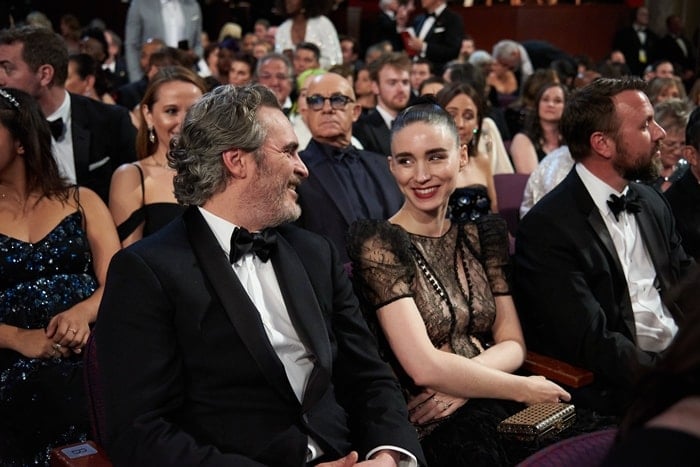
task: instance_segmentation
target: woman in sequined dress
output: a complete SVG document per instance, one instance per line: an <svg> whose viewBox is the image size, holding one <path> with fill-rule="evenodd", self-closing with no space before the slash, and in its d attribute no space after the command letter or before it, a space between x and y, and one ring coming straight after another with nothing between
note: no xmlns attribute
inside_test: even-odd
<svg viewBox="0 0 700 467"><path fill-rule="evenodd" d="M466 146L468 157L466 167L459 172L457 179L457 187L450 198L448 214L453 221L460 223L472 221L485 214L498 211L494 180L491 169L491 164L488 157L478 151L479 140L485 111L485 106L482 96L469 84L457 82L449 84L436 94L436 100L453 118L458 129L461 148Z"/></svg>
<svg viewBox="0 0 700 467"><path fill-rule="evenodd" d="M0 465L46 465L50 447L85 440L89 424L83 384L81 352L90 334L90 326L95 320L109 260L120 246L112 219L106 206L93 191L68 185L60 178L57 164L52 156L50 129L34 99L20 90L0 89Z"/></svg>
<svg viewBox="0 0 700 467"><path fill-rule="evenodd" d="M485 215L465 224L452 223L446 216L449 199L467 162L467 151L460 143L454 120L445 110L434 104L420 104L407 108L393 121L390 169L406 198L403 207L388 221L359 221L350 227L348 252L353 262L353 279L368 319L377 334L383 354L394 368L407 398L411 420L417 427L429 466L482 465L511 465L529 453L505 446L496 432L498 422L530 403L571 399L570 395L559 386L541 377L525 377L512 374L524 361L525 347L507 276L509 256L505 222L497 216Z"/></svg>

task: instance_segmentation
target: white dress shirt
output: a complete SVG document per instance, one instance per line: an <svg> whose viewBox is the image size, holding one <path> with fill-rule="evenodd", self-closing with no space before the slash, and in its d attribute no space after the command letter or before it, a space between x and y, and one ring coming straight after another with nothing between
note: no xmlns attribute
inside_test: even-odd
<svg viewBox="0 0 700 467"><path fill-rule="evenodd" d="M183 32L185 28L185 19L181 4L179 0L160 0L161 4L161 11L164 29L164 35L163 39L168 46L173 47L177 47L179 41L185 39ZM188 44L191 47L195 44Z"/></svg>
<svg viewBox="0 0 700 467"><path fill-rule="evenodd" d="M618 196L626 194L630 188L626 186L621 194L599 179L581 164L576 164L576 170L598 208L615 246L626 280L634 314L638 347L644 351L659 352L667 348L678 330L676 323L668 310L663 303L656 285L656 272L634 214L624 211L619 214L617 221L607 202L612 194Z"/></svg>

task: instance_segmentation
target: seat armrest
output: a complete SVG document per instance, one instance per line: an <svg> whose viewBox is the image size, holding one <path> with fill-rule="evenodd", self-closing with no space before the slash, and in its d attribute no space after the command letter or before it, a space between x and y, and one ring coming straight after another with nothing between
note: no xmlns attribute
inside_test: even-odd
<svg viewBox="0 0 700 467"><path fill-rule="evenodd" d="M107 456L103 448L91 440L86 442L60 446L52 449L50 452L50 467L111 467L112 465Z"/></svg>
<svg viewBox="0 0 700 467"><path fill-rule="evenodd" d="M594 376L591 371L571 365L562 361L530 351L528 351L525 358L522 368L530 373L543 376L555 382L566 385L573 388L580 388L593 382Z"/></svg>

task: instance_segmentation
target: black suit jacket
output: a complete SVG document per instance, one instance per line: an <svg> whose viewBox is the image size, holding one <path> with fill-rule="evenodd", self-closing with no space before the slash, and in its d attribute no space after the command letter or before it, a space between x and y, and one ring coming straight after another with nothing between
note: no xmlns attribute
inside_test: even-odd
<svg viewBox="0 0 700 467"><path fill-rule="evenodd" d="M424 39L427 46L425 57L433 63L434 67L434 71L436 75L441 75L444 65L448 62L458 57L461 46L461 42L464 35L464 27L462 19L458 14L447 8L436 18L432 27ZM420 33L421 27L426 18L426 15L421 15L416 18L413 25L416 36Z"/></svg>
<svg viewBox="0 0 700 467"><path fill-rule="evenodd" d="M693 256L696 262L700 261L700 183L689 168L683 177L671 185L671 186L664 194L668 200L676 221L679 233L682 239L682 243L685 250L689 255Z"/></svg>
<svg viewBox="0 0 700 467"><path fill-rule="evenodd" d="M387 157L391 155L390 143L391 137L391 133L379 112L375 109L366 114L361 116L353 125L353 134L360 142L365 150L381 154Z"/></svg>
<svg viewBox="0 0 700 467"><path fill-rule="evenodd" d="M126 108L130 111L134 109L141 101L145 94L145 92L148 86L148 77L144 75L140 80L125 84L117 88L115 100L117 104Z"/></svg>
<svg viewBox="0 0 700 467"><path fill-rule="evenodd" d="M303 212L298 224L309 230L328 237L340 253L342 262L350 261L345 248L347 231L352 222L365 217L360 213L355 212L349 199L339 187L343 186L332 167L331 162L318 142L312 139L306 149L299 154L308 168L309 176L298 188L299 202ZM403 205L403 196L389 170L386 157L369 151L360 151L360 157L365 168L381 194L380 204L385 208L380 217L387 220Z"/></svg>
<svg viewBox="0 0 700 467"><path fill-rule="evenodd" d="M119 106L110 105L82 96L70 94L71 104L71 124L74 160L78 184L93 189L107 204L109 196L109 188L112 174L119 165L136 160L135 144L136 130L131 122L128 112Z"/></svg>
<svg viewBox="0 0 700 467"><path fill-rule="evenodd" d="M574 168L561 184L541 200L521 221L516 238L514 293L528 347L593 371L595 375L595 383L574 395L575 402L610 414L623 409L638 366L647 367L653 365L659 355L640 350L637 346L635 322L625 276L612 240L598 209ZM639 227L657 273L658 284L662 297L683 275L692 262L682 249L670 210L662 195L649 186L631 182L629 190L639 194L642 210L636 217ZM671 303L670 310L679 322L680 310Z"/></svg>
<svg viewBox="0 0 700 467"><path fill-rule="evenodd" d="M668 34L659 40L656 56L660 59L665 59L671 61L676 69L676 74L681 75L687 70L695 71L695 67L696 63L695 59L696 53L695 49L690 41L684 37L680 37L686 47L687 55L683 53L682 49L678 44L674 36Z"/></svg>
<svg viewBox="0 0 700 467"><path fill-rule="evenodd" d="M107 434L106 449L114 465L301 466L305 463L308 436L312 435L325 452L325 458L337 458L356 448L363 455L384 443L406 449L422 461L422 453L396 381L387 365L380 360L342 265L328 241L292 225L278 228L278 245L270 257L289 313L297 332L316 361L300 404L291 388L283 366L267 337L260 317L199 210L191 206L179 220L116 255L111 263L96 330L97 352L104 393Z"/></svg>
<svg viewBox="0 0 700 467"><path fill-rule="evenodd" d="M658 45L659 37L651 30L647 28L646 33L646 39L644 45L640 42L639 37L633 26L627 26L617 31L614 38L613 44L613 48L621 51L625 57L625 60L632 74L639 76L643 76L644 68L648 65L652 64L656 59L656 50ZM640 49L644 49L646 56L646 62L640 62Z"/></svg>

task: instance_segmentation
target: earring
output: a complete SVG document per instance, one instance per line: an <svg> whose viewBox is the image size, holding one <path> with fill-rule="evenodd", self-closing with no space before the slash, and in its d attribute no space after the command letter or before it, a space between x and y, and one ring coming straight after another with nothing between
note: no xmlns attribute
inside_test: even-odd
<svg viewBox="0 0 700 467"><path fill-rule="evenodd" d="M148 131L148 139L150 143L155 143L156 141L155 133L153 128L149 128Z"/></svg>
<svg viewBox="0 0 700 467"><path fill-rule="evenodd" d="M473 130L473 134L476 135L479 131L479 129L478 128L474 128Z"/></svg>

